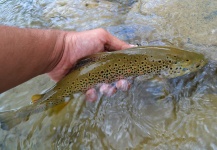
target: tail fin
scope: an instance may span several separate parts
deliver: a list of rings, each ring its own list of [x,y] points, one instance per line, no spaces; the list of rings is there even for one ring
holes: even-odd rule
[[[18,117],[17,118],[16,111],[6,111],[4,112],[0,112],[0,127],[4,130],[9,130],[19,124],[24,120],[24,118]]]

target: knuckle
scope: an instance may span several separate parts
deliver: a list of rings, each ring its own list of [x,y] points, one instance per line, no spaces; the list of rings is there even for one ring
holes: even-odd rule
[[[98,34],[105,35],[109,34],[108,33],[105,29],[101,28],[98,28],[100,29],[96,29],[98,30]]]

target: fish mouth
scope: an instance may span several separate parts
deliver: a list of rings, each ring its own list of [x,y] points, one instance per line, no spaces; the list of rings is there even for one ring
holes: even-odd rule
[[[195,64],[195,68],[201,68],[203,66],[199,63],[197,64]]]
[[[203,60],[202,59],[199,63],[195,63],[194,66],[195,69],[200,69],[204,67],[206,65],[207,61]]]

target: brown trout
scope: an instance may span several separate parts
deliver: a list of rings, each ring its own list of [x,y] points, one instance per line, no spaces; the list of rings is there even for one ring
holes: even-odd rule
[[[168,78],[172,78],[196,71],[204,66],[207,62],[207,61],[202,54],[192,52],[178,49],[173,47],[153,46],[149,46],[145,47],[136,47],[124,50],[112,52],[104,52],[98,53],[81,60],[71,72],[60,81],[52,88],[48,91],[41,95],[36,95],[32,97],[37,101],[30,105],[17,110],[8,111],[0,113],[0,124],[2,129],[8,130],[23,121],[28,119],[28,117],[32,114],[43,111],[58,105],[66,103],[71,99],[73,94],[79,92],[84,92],[100,83],[111,83],[123,78],[142,76],[146,79],[150,79],[155,77]]]

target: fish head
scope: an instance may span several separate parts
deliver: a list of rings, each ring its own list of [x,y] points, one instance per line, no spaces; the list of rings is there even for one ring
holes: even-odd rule
[[[172,78],[184,75],[189,73],[194,72],[200,69],[207,64],[208,61],[203,54],[192,52],[180,50],[179,52],[170,54],[169,55],[167,58],[172,60],[168,60],[171,62],[172,62],[166,71],[161,74],[166,75],[168,76],[166,77]]]

